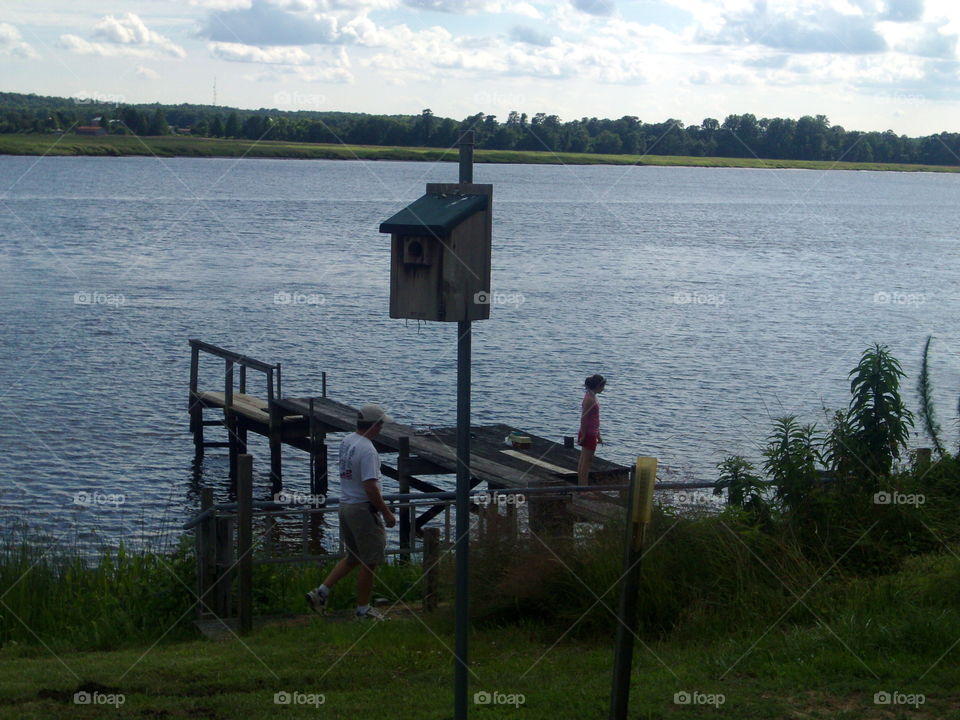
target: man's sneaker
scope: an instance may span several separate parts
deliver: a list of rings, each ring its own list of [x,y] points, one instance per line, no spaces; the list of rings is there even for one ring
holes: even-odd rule
[[[315,589],[305,594],[305,598],[311,609],[319,614],[324,614],[327,601],[327,595]]]
[[[357,611],[355,617],[359,620],[363,620],[384,621],[388,618],[380,612],[375,607],[371,607],[365,612]]]

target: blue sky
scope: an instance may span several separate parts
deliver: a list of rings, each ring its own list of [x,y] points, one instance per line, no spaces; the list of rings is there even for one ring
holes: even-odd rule
[[[848,129],[887,130],[914,135],[960,129],[960,65],[957,39],[960,32],[960,4],[955,0],[429,0],[112,0],[82,4],[71,0],[5,0],[0,7],[0,90],[133,102],[212,102],[215,78],[218,104],[251,108],[318,109],[413,114],[429,107],[438,115],[460,118],[481,111],[504,119],[510,111],[555,113],[562,118],[637,116],[648,123],[674,117],[688,124],[748,111],[760,117],[823,114]]]

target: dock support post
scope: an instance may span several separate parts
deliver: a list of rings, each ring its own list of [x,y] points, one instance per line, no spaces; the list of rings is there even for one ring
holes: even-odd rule
[[[627,520],[627,530],[624,554],[624,571],[622,577],[616,634],[613,676],[609,720],[627,720],[634,639],[637,627],[637,603],[639,592],[641,561],[647,526],[652,516],[653,494],[657,464],[656,458],[638,457],[631,478]]]
[[[318,424],[314,415],[314,400],[311,396],[309,403],[309,448],[311,464],[311,493],[316,497],[321,495],[324,499],[321,505],[326,507],[326,498],[328,491],[328,466],[327,449],[325,441],[327,433],[318,431]]]
[[[237,475],[237,458],[239,448],[238,439],[238,427],[237,418],[233,410],[234,361],[226,359],[225,366],[224,421],[228,435],[229,453],[229,476],[232,490],[236,491]]]
[[[407,508],[401,507],[399,511],[400,557],[402,562],[410,562],[410,553],[413,547],[413,540],[411,528],[415,527],[412,516],[413,508],[408,504]],[[410,442],[409,437],[403,435],[399,440],[397,467],[399,494],[409,494],[410,490],[409,476]]]
[[[204,454],[203,406],[198,396],[199,350],[198,346],[191,346],[190,387],[188,409],[190,420],[190,429],[193,435],[195,452],[195,457],[198,461]]]
[[[430,527],[423,530],[424,539],[423,543],[423,569],[424,575],[423,610],[428,612],[436,609],[438,602],[440,547],[440,529]]]
[[[282,429],[283,425],[280,410],[273,402],[269,409],[269,431],[271,492],[274,497],[283,490],[282,476]]]
[[[238,467],[238,552],[239,597],[238,608],[240,634],[248,634],[252,629],[252,572],[253,568],[252,515],[252,456],[248,454],[240,454],[237,459]]]

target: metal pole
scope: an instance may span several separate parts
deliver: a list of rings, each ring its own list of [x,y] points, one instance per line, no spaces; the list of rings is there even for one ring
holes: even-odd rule
[[[646,529],[651,517],[657,458],[638,457],[632,476],[624,557],[624,572],[619,603],[610,711],[609,720],[627,720],[634,641],[637,628],[637,601],[639,590],[641,563]]]
[[[471,354],[471,320],[458,321],[457,360],[457,448],[456,549],[455,644],[455,687],[454,700],[455,720],[466,720],[468,716],[468,676],[469,588],[470,450]],[[462,138],[460,150],[459,182],[468,183],[473,181],[472,157],[474,137],[470,130]]]

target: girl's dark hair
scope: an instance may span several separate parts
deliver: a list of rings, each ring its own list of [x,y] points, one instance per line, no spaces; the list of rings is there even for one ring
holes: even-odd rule
[[[606,384],[606,380],[602,375],[598,374],[594,374],[594,375],[587,377],[584,384],[587,389],[594,390]]]

